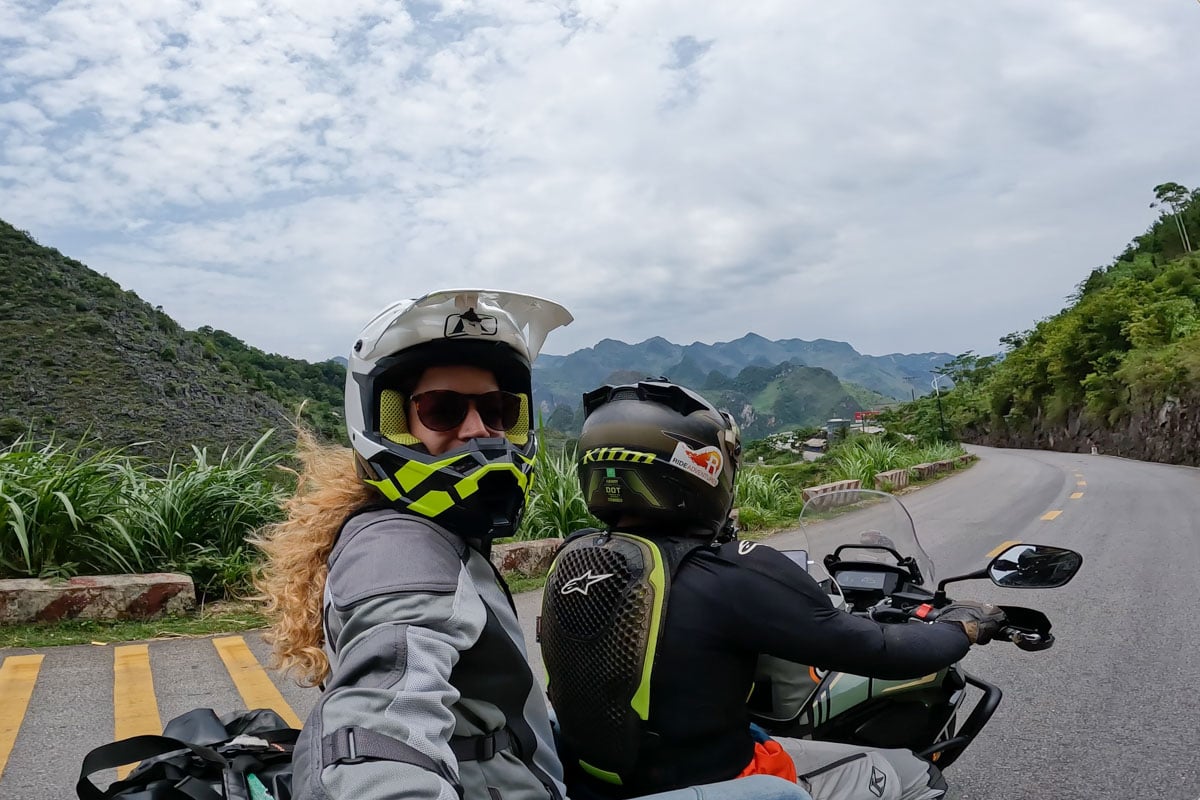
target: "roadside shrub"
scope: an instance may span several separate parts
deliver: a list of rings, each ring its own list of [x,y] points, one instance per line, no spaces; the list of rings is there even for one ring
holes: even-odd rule
[[[784,525],[795,522],[798,517],[802,502],[799,492],[782,474],[752,467],[743,467],[737,475],[735,505],[738,509],[740,527],[745,530],[753,530]]]
[[[941,442],[929,444],[914,451],[914,455],[918,460],[912,463],[929,463],[953,459],[966,453],[959,444]]]
[[[54,444],[20,440],[0,451],[0,577],[70,577],[74,575],[166,571],[179,571],[191,575],[201,595],[219,596],[247,587],[254,561],[244,537],[280,515],[279,503],[286,491],[270,480],[278,456],[262,456],[261,451],[270,431],[251,446],[211,461],[206,451],[197,449],[190,463],[173,462],[161,476],[150,475],[148,464],[115,448],[86,453],[87,441],[70,450]]]
[[[830,455],[834,464],[834,480],[858,479],[864,488],[873,488],[876,474],[898,468],[907,465],[899,446],[875,436],[854,436],[838,447]]]
[[[83,441],[70,450],[50,442],[41,444],[20,438],[0,452],[0,577],[68,577],[81,571],[134,571],[127,557],[132,542],[121,518],[128,502],[128,485],[123,479],[123,464],[131,462],[117,450],[102,450],[85,455]]]
[[[193,448],[193,460],[189,463],[172,462],[162,478],[126,476],[133,489],[127,509],[127,525],[138,548],[132,556],[142,568],[166,569],[191,574],[200,595],[224,596],[226,587],[245,587],[253,564],[253,551],[244,539],[252,532],[281,518],[280,504],[285,494],[270,478],[281,456],[260,454],[272,432],[268,431],[254,444],[231,453],[228,449],[213,461],[205,449]]]
[[[523,521],[514,539],[523,540],[564,537],[575,530],[588,527],[603,527],[589,512],[576,473],[576,451],[572,446],[554,452],[544,451],[539,455],[530,496]]]

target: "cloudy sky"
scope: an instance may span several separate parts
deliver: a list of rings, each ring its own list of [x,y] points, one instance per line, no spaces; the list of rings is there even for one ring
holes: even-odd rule
[[[361,324],[386,301],[453,286],[484,286],[537,293],[568,305],[577,322],[552,336],[545,351],[563,354],[610,337],[635,342],[658,334],[679,343],[731,340],[752,330],[770,338],[838,338],[866,353],[996,351],[999,337],[1055,312],[1092,268],[1108,262],[1159,213],[1147,207],[1158,182],[1200,183],[1200,4],[1192,0],[1064,0],[695,3],[682,0],[449,0],[443,3],[376,0],[3,0],[0,4],[0,217],[117,281],[191,328],[210,323],[266,350],[314,360],[345,352]]]

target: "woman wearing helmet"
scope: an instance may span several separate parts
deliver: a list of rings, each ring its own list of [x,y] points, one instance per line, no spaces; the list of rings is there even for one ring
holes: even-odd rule
[[[838,744],[768,739],[750,728],[746,703],[760,653],[843,672],[893,679],[924,676],[960,659],[974,640],[966,624],[887,626],[839,611],[803,568],[769,546],[734,539],[730,517],[741,444],[736,423],[694,392],[662,380],[599,389],[584,396],[585,420],[579,444],[579,478],[589,509],[608,529],[582,532],[565,543],[546,586],[540,630],[550,698],[558,716],[572,796],[624,797],[763,773],[798,780],[817,800],[857,797],[928,799],[942,797],[946,785],[935,768],[906,751],[878,751]],[[970,617],[980,643],[996,625]]]
[[[562,800],[564,792],[544,700],[525,658],[524,643],[506,587],[488,557],[492,539],[512,534],[521,519],[537,450],[530,397],[532,363],[549,331],[572,321],[564,307],[535,297],[498,291],[449,290],[391,304],[370,321],[354,343],[347,370],[345,414],[352,449],[322,447],[301,436],[303,473],[286,518],[258,541],[269,557],[258,585],[267,598],[276,661],[308,685],[323,683],[323,694],[307,720],[295,751],[295,798],[426,798],[486,800]]]

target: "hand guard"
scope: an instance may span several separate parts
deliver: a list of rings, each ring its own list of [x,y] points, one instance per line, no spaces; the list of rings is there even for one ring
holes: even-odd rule
[[[955,622],[961,624],[972,644],[986,645],[1000,630],[1007,621],[1003,609],[993,604],[964,601],[950,604],[942,609],[936,619],[937,622]]]

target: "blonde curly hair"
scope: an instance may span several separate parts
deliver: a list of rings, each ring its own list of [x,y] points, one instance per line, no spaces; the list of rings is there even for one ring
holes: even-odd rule
[[[314,686],[326,679],[331,669],[323,647],[324,639],[322,615],[323,595],[328,570],[327,560],[341,526],[353,510],[379,497],[357,474],[353,451],[346,447],[321,444],[307,431],[299,430],[296,454],[302,466],[296,491],[283,505],[287,519],[267,527],[249,541],[263,551],[267,559],[254,580],[259,600],[265,601],[265,612],[272,625],[265,638],[273,645],[272,667],[284,670],[303,686]]]

